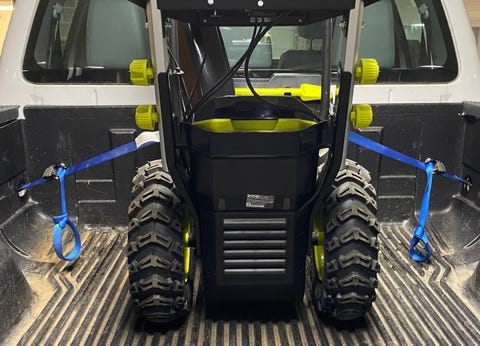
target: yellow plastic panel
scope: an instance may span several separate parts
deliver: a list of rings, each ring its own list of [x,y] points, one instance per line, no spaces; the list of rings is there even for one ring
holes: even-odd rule
[[[265,120],[237,120],[218,118],[200,121],[192,124],[207,131],[214,132],[287,132],[300,131],[316,124],[314,121],[287,118],[283,119]]]

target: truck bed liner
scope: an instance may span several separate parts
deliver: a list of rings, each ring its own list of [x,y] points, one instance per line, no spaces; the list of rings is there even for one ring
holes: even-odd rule
[[[372,310],[363,321],[353,324],[338,325],[319,320],[309,301],[309,294],[305,295],[303,304],[295,308],[279,305],[227,305],[205,308],[201,292],[194,297],[194,308],[187,320],[182,323],[160,328],[136,319],[128,291],[126,261],[124,253],[127,233],[123,230],[94,230],[88,232],[81,257],[73,263],[60,262],[25,266],[24,271],[26,277],[37,296],[29,312],[24,315],[22,320],[3,341],[5,345],[56,344],[138,344],[152,345],[165,344],[180,345],[203,344],[215,345],[316,344],[475,344],[480,342],[480,308],[477,301],[469,297],[464,288],[466,280],[472,273],[474,266],[454,267],[450,260],[434,247],[440,240],[433,237],[434,255],[429,264],[415,264],[409,259],[407,246],[412,227],[402,224],[383,224],[381,235],[382,244],[380,258],[382,269],[377,299]],[[197,269],[194,285],[199,286],[200,274]]]

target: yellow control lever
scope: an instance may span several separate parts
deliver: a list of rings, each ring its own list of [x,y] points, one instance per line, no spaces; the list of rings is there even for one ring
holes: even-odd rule
[[[321,86],[317,85],[309,84],[301,84],[299,88],[255,88],[255,91],[261,96],[288,96],[299,97],[303,101],[317,101],[321,99]],[[249,88],[235,88],[235,94],[238,96],[253,96]]]

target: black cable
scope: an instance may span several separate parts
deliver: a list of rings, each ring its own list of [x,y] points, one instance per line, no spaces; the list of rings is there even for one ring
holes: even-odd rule
[[[247,56],[250,55],[255,48],[257,44],[265,34],[279,20],[289,12],[283,12],[273,19],[265,29],[260,31],[255,39],[251,41],[246,51],[235,64],[235,65],[230,68],[229,72],[228,72],[207,91],[193,107],[187,115],[186,120],[191,121],[195,112],[202,106],[211,99],[212,96],[226,83],[241,66],[244,62]]]
[[[313,112],[298,108],[288,107],[283,106],[272,103],[265,99],[257,93],[250,79],[249,72],[249,65],[252,54],[254,50],[254,48],[251,53],[246,57],[244,66],[245,78],[246,83],[251,92],[254,97],[263,103],[271,107],[276,108],[280,108],[300,113],[305,114],[314,118],[315,120],[320,121],[320,118]],[[263,37],[266,32],[261,36]]]
[[[186,120],[189,121],[192,119],[194,113],[214,95],[233,75],[236,72],[243,62],[245,58],[247,53],[253,44],[254,41],[252,40],[247,50],[244,54],[231,69],[206,92],[195,105],[189,114],[187,114]]]
[[[192,108],[192,106],[188,97],[188,93],[185,81],[183,74],[180,78],[181,80],[181,88],[180,92],[184,110],[185,113],[188,113]],[[177,68],[181,71],[180,65],[169,45],[167,45],[167,49],[169,54],[175,65],[175,68]]]
[[[202,60],[199,71],[197,74],[195,82],[193,87],[190,93],[189,98],[189,103],[191,106],[192,99],[198,87],[200,80],[208,54],[208,52],[206,52],[205,55]]]
[[[174,62],[174,63],[178,68],[180,65],[173,52],[169,44],[168,43],[167,48],[168,52],[170,56]]]
[[[242,65],[248,53],[254,49],[257,40],[251,40],[250,44],[246,51],[233,67],[229,71],[226,75],[225,75],[204,95],[202,97],[199,101],[194,108],[196,107],[195,111],[199,108],[210,99],[233,75]],[[193,114],[194,112],[192,112],[192,116]]]

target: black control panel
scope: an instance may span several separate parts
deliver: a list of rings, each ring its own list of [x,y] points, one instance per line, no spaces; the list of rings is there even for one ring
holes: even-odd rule
[[[296,10],[300,9],[309,10],[341,10],[352,9],[355,5],[355,0],[297,0],[295,1],[289,0],[209,0],[158,0],[158,8],[162,10],[226,10],[242,11],[249,10]]]
[[[249,26],[256,22],[268,24],[269,21],[283,13],[283,15],[276,25],[302,25],[317,22],[329,18],[335,17],[346,13],[355,6],[355,0],[300,0],[296,1],[288,0],[244,0],[240,1],[226,0],[157,0],[158,7],[162,12],[163,16],[195,24],[203,25],[226,26]]]

